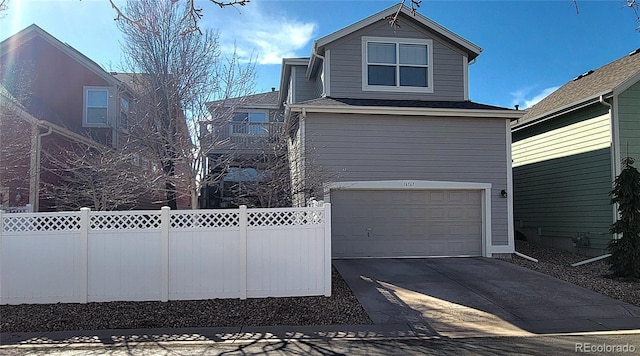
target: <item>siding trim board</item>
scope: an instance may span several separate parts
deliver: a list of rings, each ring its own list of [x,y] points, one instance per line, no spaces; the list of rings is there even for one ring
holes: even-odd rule
[[[426,116],[455,117],[461,117],[486,118],[495,119],[499,118],[510,119],[517,119],[522,117],[525,113],[524,111],[504,110],[463,109],[447,109],[429,108],[407,107],[380,107],[336,105],[334,106],[322,106],[298,104],[289,105],[291,112],[302,112],[303,110],[307,112],[322,113],[355,114],[380,115]]]
[[[494,246],[492,241],[491,206],[491,183],[471,182],[434,181],[416,180],[387,180],[385,181],[361,181],[337,182],[326,184],[324,188],[324,201],[330,204],[331,190],[478,190],[482,191],[482,257],[492,257],[493,253],[514,253],[513,232],[509,233],[508,245],[498,245]]]
[[[324,89],[323,96],[328,98],[331,94],[331,88],[330,84],[331,80],[331,73],[330,69],[331,61],[331,52],[330,50],[326,50],[325,55],[325,60],[323,64],[324,66],[324,76],[323,85]]]
[[[506,169],[507,175],[507,204],[508,244],[508,249],[515,251],[514,209],[513,202],[513,170],[512,147],[512,140],[510,128],[510,123],[506,121],[506,159],[507,165]]]

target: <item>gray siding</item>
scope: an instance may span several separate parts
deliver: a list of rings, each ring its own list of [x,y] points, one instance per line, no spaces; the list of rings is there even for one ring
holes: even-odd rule
[[[315,92],[314,94],[316,98],[322,97],[324,93],[324,84],[322,76],[324,71],[323,66],[324,68],[324,63],[322,63],[318,72],[315,78],[314,85],[315,83]]]
[[[295,102],[301,102],[306,101],[312,99],[318,98],[317,91],[316,80],[307,80],[306,74],[307,66],[296,66],[291,69],[294,74],[295,83],[294,81],[295,93]]]
[[[592,136],[602,136],[595,131],[590,135],[584,135],[588,127],[580,124],[586,121],[603,116],[607,119],[608,109],[602,105],[595,105],[535,126],[514,132],[513,136],[514,148],[523,140],[535,143],[536,138],[545,137],[534,144],[527,145],[526,149],[531,155],[542,153],[556,146],[556,141],[563,142],[567,148],[566,154],[558,156],[550,155],[548,159],[540,159],[534,162],[517,166],[513,168],[514,191],[514,217],[517,227],[530,228],[541,232],[543,236],[574,238],[585,232],[591,238],[591,249],[604,249],[610,237],[608,230],[613,220],[613,209],[609,202],[608,194],[611,189],[611,149],[602,145],[600,139],[596,140]],[[563,132],[566,127],[575,127],[570,136],[559,135],[553,140],[549,140],[549,133]],[[610,121],[605,119],[603,129],[610,130]],[[514,149],[514,158],[520,154]],[[571,151],[578,146],[581,150]]]
[[[375,116],[339,114],[314,114],[308,114],[306,121],[306,142],[309,161],[328,172],[333,172],[335,181],[418,180],[492,183],[492,231],[494,245],[504,245],[508,244],[507,225],[507,199],[500,197],[500,191],[507,188],[506,123],[503,119],[397,117],[382,115]]]
[[[354,98],[389,99],[418,100],[464,100],[464,94],[463,55],[461,51],[447,44],[445,39],[416,25],[413,21],[407,18],[402,18],[402,27],[393,30],[387,22],[382,20],[326,46],[330,51],[330,87],[332,97],[341,98],[345,97]],[[420,38],[433,40],[433,62],[434,90],[433,94],[417,93],[379,92],[362,91],[362,44],[360,39],[364,36],[372,36],[402,38]]]
[[[619,96],[618,105],[618,109],[620,145],[620,158],[630,156],[636,159],[636,168],[640,167],[640,82],[633,85]]]

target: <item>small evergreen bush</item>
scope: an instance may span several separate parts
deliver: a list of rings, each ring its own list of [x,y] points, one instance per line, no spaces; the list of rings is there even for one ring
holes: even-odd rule
[[[609,251],[612,255],[609,259],[611,269],[615,276],[631,278],[640,278],[640,172],[633,166],[634,160],[628,156],[622,162],[624,167],[620,174],[615,180],[613,189],[610,194],[612,196],[611,203],[618,204],[618,220],[611,227],[610,232],[619,234],[619,239],[610,241],[608,247]]]

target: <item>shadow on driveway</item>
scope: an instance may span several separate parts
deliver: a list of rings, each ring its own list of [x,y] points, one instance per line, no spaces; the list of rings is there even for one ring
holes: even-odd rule
[[[563,333],[640,329],[640,308],[555,278],[496,259],[486,258],[434,258],[430,259],[373,259],[335,260],[334,264],[359,300],[375,324],[408,324],[416,333],[427,336],[466,337],[491,336],[525,336],[534,334]]]

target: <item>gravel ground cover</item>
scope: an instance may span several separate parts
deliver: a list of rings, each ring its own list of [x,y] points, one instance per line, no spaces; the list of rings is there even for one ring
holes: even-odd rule
[[[76,303],[5,305],[0,306],[0,332],[20,332],[117,329],[158,328],[215,327],[298,325],[346,325],[373,324],[346,283],[334,268],[332,272],[332,296],[328,298],[323,296],[311,297],[270,298],[240,300],[236,299],[218,299],[194,301],[146,302],[112,302],[80,304]]]
[[[585,256],[567,251],[554,249],[524,241],[516,241],[516,251],[540,260],[536,263],[516,256],[505,259],[510,262],[566,281],[628,303],[640,306],[640,281],[623,280],[612,276],[607,261],[603,260],[572,268],[571,264],[587,259]]]

